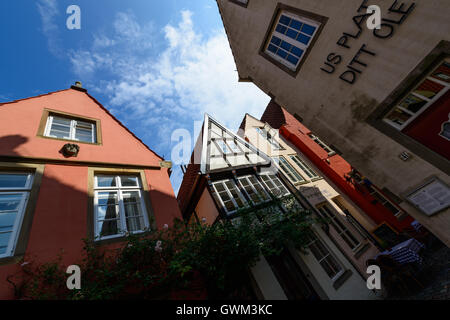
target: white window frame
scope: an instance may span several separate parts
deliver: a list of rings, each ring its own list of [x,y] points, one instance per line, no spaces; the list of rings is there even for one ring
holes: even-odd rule
[[[277,165],[281,170],[285,176],[287,176],[290,181],[295,184],[299,184],[307,182],[307,181],[294,167],[285,157],[281,156],[277,157],[272,158]]]
[[[357,235],[347,226],[347,222],[341,218],[339,214],[330,203],[324,202],[316,206],[318,210],[325,218],[329,218],[331,220],[331,224],[337,233],[350,248],[353,252],[357,251],[361,247],[362,243],[362,239],[360,239],[359,234]],[[346,232],[350,233],[353,238],[357,241],[357,243],[347,236]],[[347,243],[350,242],[354,246],[352,247]],[[326,208],[323,210],[328,213],[323,213],[321,209]],[[345,237],[349,241],[347,242],[344,238]]]
[[[325,273],[331,280],[333,282],[335,281],[345,273],[344,267],[341,262],[337,259],[330,249],[322,239],[314,232],[313,231],[312,241],[307,245],[308,249],[312,255],[316,260],[322,269]],[[331,278],[323,267],[321,263],[323,261],[328,257],[331,257],[335,262],[337,266],[339,266],[340,270],[332,277]],[[314,243],[318,242],[327,250],[327,254],[322,257],[323,258],[318,259],[314,254],[310,248],[310,246],[314,244]]]
[[[274,137],[266,128],[262,127],[255,127],[256,131],[267,141],[273,150],[284,150],[284,149],[278,141],[274,139]],[[270,134],[270,139],[269,137]]]
[[[336,154],[336,152],[319,138],[319,137],[312,133],[311,134],[310,132],[309,137],[323,149],[327,152],[329,156]]]
[[[369,194],[375,198],[380,204],[388,210],[397,218],[398,218],[402,217],[405,213],[400,207],[388,199],[379,191],[378,192],[377,188],[372,185],[370,189],[369,190]],[[398,212],[396,213],[394,213],[385,206],[385,203],[389,203],[392,206],[398,210]],[[374,194],[378,195],[379,196],[374,196]],[[382,200],[384,201],[380,201],[380,197]]]
[[[238,186],[233,179],[223,179],[225,180],[215,181],[212,184],[213,189],[221,206],[225,211],[228,215],[230,215],[238,211],[239,209],[244,208],[249,205],[245,198],[242,194]],[[227,194],[231,200],[233,204],[236,209],[234,210],[229,211],[225,205],[216,187],[217,184],[222,184]],[[238,195],[244,206],[240,207],[237,203],[234,197],[226,184],[226,182],[228,182],[232,183]]]
[[[96,128],[97,124],[89,121],[90,120],[78,120],[74,119],[74,118],[50,114],[48,117],[45,130],[44,132],[44,136],[48,137],[57,138],[56,136],[50,134],[51,132],[53,121],[55,117],[63,119],[70,120],[70,128],[69,137],[59,138],[59,139],[71,140],[76,141],[85,142],[87,141],[82,141],[76,138],[76,132],[78,121],[85,123],[87,123],[91,125],[91,129],[92,139],[90,143],[97,143]]]
[[[273,27],[273,30],[270,34],[265,45],[264,52],[270,56],[270,57],[284,65],[293,71],[296,71],[298,67],[304,58],[307,51],[316,36],[319,29],[321,25],[319,22],[303,17],[299,16],[288,11],[282,10],[279,14]],[[280,22],[282,15],[284,15],[288,17],[313,26],[316,28],[312,36],[306,35],[311,38],[308,46],[276,31],[276,27]],[[268,47],[273,36],[275,36],[297,47],[303,51],[303,53],[296,65],[295,65],[288,61],[269,51]],[[302,31],[296,31],[301,32]]]
[[[404,101],[409,95],[411,95],[427,102],[420,110],[415,113],[404,108],[400,106],[400,104],[397,105],[390,110],[382,120],[395,128],[400,131],[406,128],[406,127],[423,113],[446,93],[450,88],[450,83],[440,80],[436,78],[432,77],[433,73],[445,62],[450,64],[450,57],[441,61],[437,67],[430,73],[425,77],[422,78],[418,85],[414,87],[414,89],[408,92],[400,101],[400,103]],[[431,99],[423,96],[414,92],[425,80],[429,80],[445,87]],[[399,109],[404,112],[410,115],[411,117],[401,125],[398,124],[386,118],[396,109]]]
[[[99,174],[94,176],[94,232],[96,241],[122,237],[128,232],[134,234],[144,233],[147,230],[140,230],[131,232],[127,230],[126,224],[125,207],[123,199],[123,192],[137,192],[139,196],[140,206],[144,222],[144,228],[148,230],[150,227],[147,210],[145,205],[145,201],[143,197],[142,186],[139,176],[131,175]],[[104,192],[115,192],[117,195],[118,203],[117,205],[119,209],[118,234],[106,236],[101,236],[98,227],[99,216],[98,213],[98,201],[99,199],[98,194]],[[102,176],[114,177],[116,186],[112,187],[98,187],[98,177]],[[129,176],[137,178],[137,186],[122,186],[120,176]]]
[[[283,183],[275,174],[271,173],[269,174],[261,174],[260,176],[263,183],[265,187],[269,190],[272,195],[274,195],[271,188],[268,186],[266,182],[262,177],[266,176],[275,186],[276,189],[281,192],[280,188],[278,187],[274,181],[279,181],[283,187],[286,191],[285,193],[279,195],[278,197],[282,197],[286,196],[291,195],[290,191],[288,189]]]
[[[24,187],[16,188],[0,188],[0,194],[7,195],[21,195],[21,200],[17,210],[18,212],[13,226],[13,230],[10,237],[6,250],[4,254],[0,254],[0,258],[10,257],[14,255],[14,251],[16,247],[18,238],[20,233],[25,212],[29,198],[31,190],[34,177],[34,173],[22,172],[0,172],[0,175],[15,174],[20,174],[27,175],[27,180]],[[8,233],[10,232],[0,231],[0,234],[4,233]]]
[[[312,180],[320,178],[320,177],[316,172],[316,171],[309,166],[298,154],[291,154],[293,155],[289,155],[289,157],[305,174]]]
[[[260,204],[271,200],[271,198],[267,191],[266,192],[265,186],[261,184],[261,183],[255,175],[248,175],[244,176],[238,177],[238,180],[242,188],[246,193],[249,199],[251,199],[254,203],[254,201],[250,196],[244,186],[241,180],[246,180],[249,186],[250,186],[254,193],[256,193],[260,199],[261,200],[254,204]],[[266,196],[266,200],[260,198],[258,190],[254,187],[256,186],[249,180],[250,177],[254,177]]]

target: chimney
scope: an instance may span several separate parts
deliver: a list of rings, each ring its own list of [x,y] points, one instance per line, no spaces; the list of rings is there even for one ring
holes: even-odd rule
[[[82,87],[82,83],[80,81],[76,81],[74,85],[71,86],[71,89],[78,90],[78,91],[87,92],[87,89],[86,89]]]

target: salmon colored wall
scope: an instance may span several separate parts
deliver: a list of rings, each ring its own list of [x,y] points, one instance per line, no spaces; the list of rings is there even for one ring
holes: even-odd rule
[[[46,164],[34,215],[24,261],[43,262],[55,261],[59,253],[63,253],[63,264],[70,264],[81,261],[83,244],[82,239],[87,237],[87,206],[88,202],[87,187],[88,167],[50,165]],[[0,299],[14,299],[12,288],[4,279],[14,271],[18,272],[19,266],[14,265],[0,266]]]
[[[212,197],[207,188],[204,188],[204,190],[198,202],[195,210],[200,221],[204,220],[205,218],[205,223],[212,225],[216,220],[220,213],[218,211],[213,198]]]
[[[170,181],[167,169],[163,168],[160,170],[145,170],[146,179],[149,186],[151,204],[155,213],[155,219],[158,228],[161,228],[164,224],[168,224],[170,226],[175,218],[182,219],[181,213]]]
[[[69,165],[71,161],[84,161],[120,164],[130,164],[159,167],[155,170],[144,170],[149,190],[150,200],[157,226],[161,227],[166,223],[170,225],[174,218],[182,218],[166,168],[159,168],[160,158],[146,147],[102,109],[85,93],[70,89],[48,95],[8,104],[0,105],[0,156],[8,156],[57,159],[69,162],[67,165],[46,164],[33,219],[24,261],[46,262],[55,260],[63,249],[63,264],[67,265],[80,262],[83,254],[83,240],[88,234],[88,166]],[[73,160],[64,158],[58,151],[68,142],[41,138],[36,136],[44,108],[62,111],[101,120],[103,145],[79,144],[81,148],[79,155]],[[6,281],[6,277],[18,271],[20,267],[15,263],[0,265],[0,299],[14,299],[13,287]],[[117,247],[117,243],[104,248]]]
[[[85,93],[73,89],[69,89],[40,97],[32,98],[8,104],[0,105],[0,155],[61,159],[71,161],[71,159],[65,159],[59,152],[62,146],[68,142],[37,137],[38,130],[44,108],[60,111],[101,120],[103,145],[95,145],[79,143],[80,151],[75,161],[88,161],[145,165],[149,166],[153,165],[158,166],[160,160],[158,156],[149,150],[123,127],[117,123],[114,119]]]
[[[338,155],[328,156],[328,153],[309,137],[310,130],[300,124],[293,126],[289,125],[285,125],[280,128],[280,134],[289,140],[305,154],[312,162],[346,194],[368,215],[373,219],[375,223],[379,224],[386,222],[399,231],[411,226],[410,225],[413,220],[410,216],[400,222],[392,213],[379,203],[375,204],[370,203],[375,199],[369,194],[364,194],[360,191],[355,189],[354,185],[346,181],[345,175],[351,171],[351,165]],[[329,165],[326,161],[327,158],[330,162]]]

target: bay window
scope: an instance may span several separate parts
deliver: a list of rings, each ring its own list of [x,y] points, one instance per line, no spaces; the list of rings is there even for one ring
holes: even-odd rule
[[[244,208],[247,204],[245,199],[239,190],[239,189],[233,180],[229,179],[229,180],[218,181],[213,183],[214,195],[216,199],[221,205],[223,207],[227,214],[231,214],[236,212],[239,208]]]

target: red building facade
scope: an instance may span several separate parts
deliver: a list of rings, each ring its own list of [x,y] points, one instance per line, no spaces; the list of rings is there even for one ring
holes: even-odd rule
[[[269,123],[274,128],[279,129],[281,135],[296,146],[303,154],[311,160],[326,177],[330,180],[351,200],[357,205],[379,226],[386,226],[394,232],[401,232],[411,227],[412,218],[401,208],[397,205],[393,195],[390,195],[389,190],[381,190],[371,183],[369,179],[362,176],[343,158],[333,146],[329,146],[301,123],[300,118],[289,113],[283,108],[272,100],[267,107],[260,121]]]
[[[21,266],[17,263],[32,261],[41,262],[54,261],[62,251],[63,264],[71,265],[81,261],[84,237],[107,247],[119,245],[127,232],[139,232],[160,227],[182,217],[169,178],[170,165],[150,149],[113,116],[79,84],[68,89],[36,97],[0,104],[0,299],[14,299],[13,287],[6,280],[8,276],[17,272]]]

